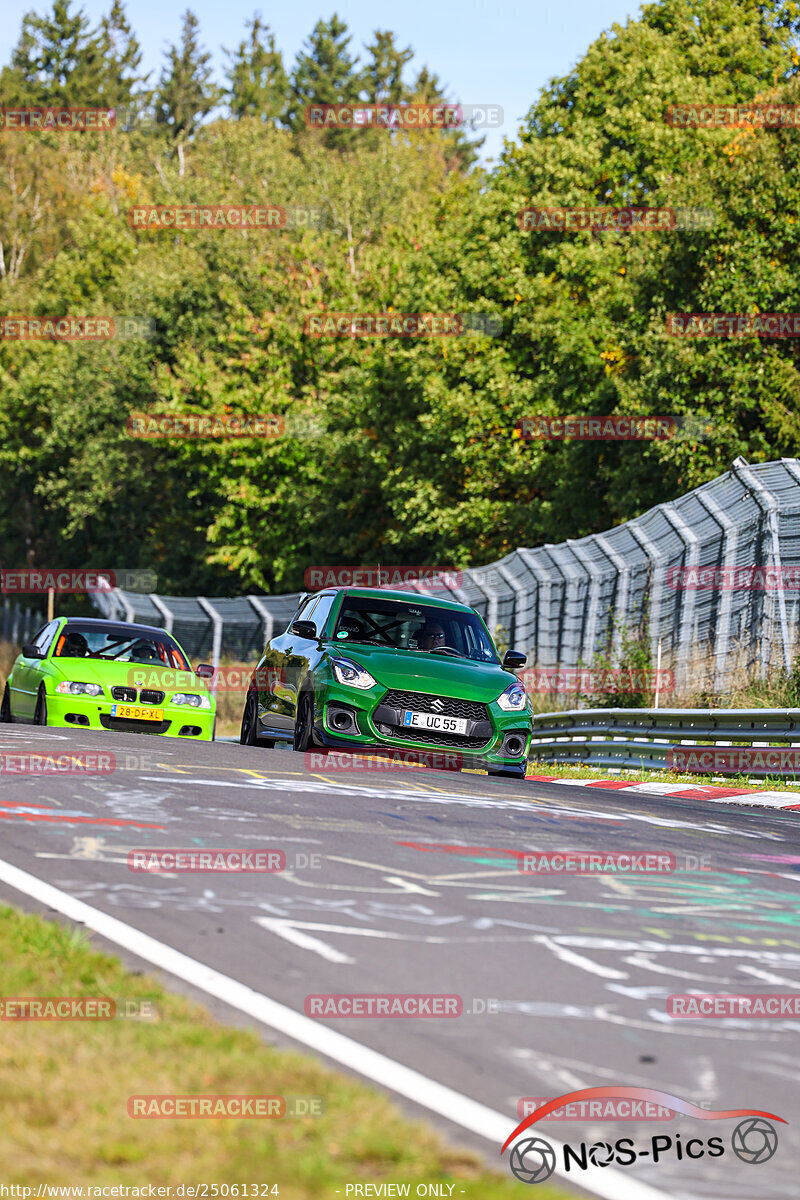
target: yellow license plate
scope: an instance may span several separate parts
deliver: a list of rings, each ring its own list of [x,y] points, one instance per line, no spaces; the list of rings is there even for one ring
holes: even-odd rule
[[[147,706],[143,706],[120,704],[114,704],[111,709],[111,716],[117,718],[137,720],[144,720],[160,722],[163,721],[163,709],[158,709]]]

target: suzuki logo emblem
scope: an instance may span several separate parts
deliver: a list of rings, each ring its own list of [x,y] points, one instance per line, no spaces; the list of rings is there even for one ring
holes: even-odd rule
[[[437,698],[432,703],[431,707],[437,712],[441,712],[444,707],[444,703],[441,699]]]

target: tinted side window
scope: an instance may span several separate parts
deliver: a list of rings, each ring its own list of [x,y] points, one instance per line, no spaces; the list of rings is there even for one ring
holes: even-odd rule
[[[313,605],[319,597],[312,594],[304,599],[295,613],[291,618],[288,624],[285,632],[289,632],[293,624],[297,621],[303,619],[307,619]]]
[[[313,621],[318,635],[321,634],[336,598],[335,594],[322,596],[313,614]]]
[[[59,626],[59,620],[54,620],[47,625],[37,639],[37,644],[46,654],[51,646]]]
[[[38,632],[33,641],[42,651],[46,653],[58,627],[58,620],[54,620],[42,627]]]

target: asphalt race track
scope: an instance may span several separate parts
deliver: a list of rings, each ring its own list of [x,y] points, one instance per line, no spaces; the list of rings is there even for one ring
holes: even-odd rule
[[[746,1200],[795,1195],[800,1136],[792,1118],[800,1066],[798,1018],[674,1019],[666,1015],[666,997],[675,993],[796,993],[800,985],[797,871],[800,864],[800,814],[430,771],[309,771],[301,754],[226,743],[197,744],[133,735],[93,735],[20,726],[2,726],[0,752],[111,752],[117,768],[104,776],[0,774],[0,900],[34,911],[71,912],[8,883],[20,870],[303,1016],[306,995],[323,993],[444,993],[463,997],[463,1015],[453,1019],[313,1019],[314,1027],[334,1031],[505,1117],[480,1134],[455,1112],[450,1131],[506,1172],[498,1147],[518,1122],[516,1102],[609,1083],[667,1091],[708,1109],[755,1108],[785,1116],[778,1152],[767,1164],[747,1164],[734,1157],[647,1161],[615,1171],[625,1184],[605,1194]],[[127,865],[128,850],[159,848],[280,848],[288,866],[279,874],[135,874]],[[675,854],[679,869],[668,875],[521,875],[517,867],[519,851],[583,850]],[[678,1122],[546,1122],[533,1132],[571,1144],[630,1136],[640,1145],[677,1127],[684,1137],[730,1134],[732,1123],[682,1119]],[[708,856],[709,870],[682,870],[688,856]],[[243,1019],[217,997],[210,1006],[227,1020]],[[145,970],[153,966],[126,946],[121,957]],[[267,1040],[288,1044],[278,1025],[262,1028]],[[171,987],[187,991],[187,981],[162,972]],[[390,1072],[382,1082],[410,1099]],[[574,1191],[589,1175],[573,1171]]]

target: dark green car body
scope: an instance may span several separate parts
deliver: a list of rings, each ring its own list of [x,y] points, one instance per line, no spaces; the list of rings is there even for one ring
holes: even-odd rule
[[[376,748],[440,753],[452,751],[467,766],[523,777],[532,727],[532,706],[512,670],[524,666],[525,656],[510,650],[502,664],[481,616],[469,606],[423,594],[381,589],[338,588],[305,596],[285,632],[269,641],[254,672],[244,713],[241,741],[246,744],[292,741],[298,751],[313,747]],[[425,629],[438,629],[436,650],[423,649]],[[343,682],[343,674],[357,679],[359,683]]]

